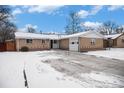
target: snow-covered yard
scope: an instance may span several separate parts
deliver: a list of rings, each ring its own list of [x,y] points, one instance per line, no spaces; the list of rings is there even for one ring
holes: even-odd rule
[[[81,87],[81,85],[77,83],[74,83],[77,81],[71,77],[65,77],[62,73],[58,72],[47,64],[41,62],[41,59],[45,59],[49,58],[54,59],[58,58],[57,56],[53,56],[49,55],[50,56],[45,55],[46,52],[49,53],[48,51],[43,51],[45,52],[29,52],[25,53],[17,52],[10,52],[0,53],[0,87],[25,87],[24,84],[24,80],[23,71],[24,65],[25,63],[25,68],[27,76],[28,84],[29,82],[29,87]],[[49,52],[52,53],[52,52],[53,51]]]
[[[28,84],[30,88],[37,87],[86,87],[124,87],[124,72],[123,74],[124,68],[124,62],[122,61],[115,60],[111,59],[98,58],[93,56],[85,55],[80,53],[76,53],[64,51],[56,50],[57,51],[53,50],[49,51],[45,51],[27,52],[0,52],[0,87],[25,87],[25,85],[23,73],[23,69],[25,68],[27,79]]]
[[[90,55],[94,55],[98,57],[106,57],[116,59],[124,60],[124,48],[109,48],[111,49],[97,51],[91,51],[87,53],[84,53]]]

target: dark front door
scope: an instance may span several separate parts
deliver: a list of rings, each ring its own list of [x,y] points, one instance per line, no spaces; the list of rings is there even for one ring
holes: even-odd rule
[[[51,43],[51,48],[53,48],[53,40],[51,40],[51,42],[50,45]]]

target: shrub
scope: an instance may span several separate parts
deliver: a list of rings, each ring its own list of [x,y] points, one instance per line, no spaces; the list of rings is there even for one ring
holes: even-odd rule
[[[29,51],[29,48],[25,46],[24,46],[22,47],[21,47],[20,51],[24,52]]]

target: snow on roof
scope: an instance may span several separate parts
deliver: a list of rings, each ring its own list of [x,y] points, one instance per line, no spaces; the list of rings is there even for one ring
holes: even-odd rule
[[[20,32],[16,32],[15,34],[15,38],[20,38],[33,39],[60,39],[58,38],[65,36],[63,35],[48,35],[40,34],[32,33]]]
[[[102,37],[104,36],[99,33],[95,31],[84,31],[86,32],[75,33],[77,34],[68,35],[64,37],[61,38],[65,38],[78,37],[83,37],[96,38],[104,38]]]
[[[103,38],[103,36],[102,35],[95,31],[84,31],[86,32],[82,32],[70,35],[48,35],[40,34],[32,33],[20,32],[16,32],[15,34],[15,38],[20,38],[33,39],[61,39],[75,37],[84,37],[97,38]]]
[[[121,33],[119,34],[107,35],[104,36],[105,39],[112,38],[110,39],[115,39],[124,33]]]

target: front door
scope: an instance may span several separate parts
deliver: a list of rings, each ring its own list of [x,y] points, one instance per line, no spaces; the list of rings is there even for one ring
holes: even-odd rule
[[[51,48],[53,48],[53,40],[50,41]]]
[[[55,49],[59,48],[59,41],[57,40],[51,40],[51,48]]]

